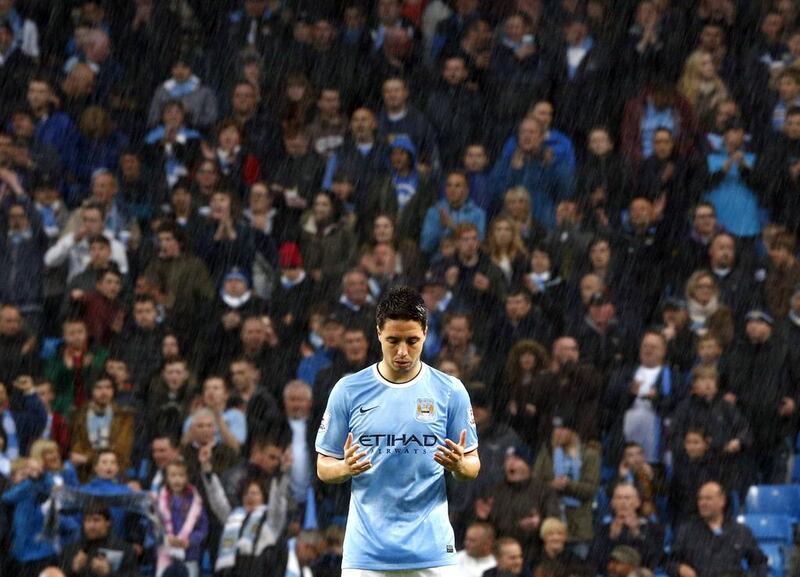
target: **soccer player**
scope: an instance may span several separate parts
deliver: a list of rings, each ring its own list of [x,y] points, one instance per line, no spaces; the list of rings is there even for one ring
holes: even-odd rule
[[[342,577],[383,577],[391,571],[403,571],[404,577],[454,577],[458,574],[453,529],[449,523],[444,474],[448,471],[462,481],[476,478],[480,469],[477,434],[468,394],[460,381],[434,369],[420,361],[427,330],[426,308],[420,294],[411,288],[399,287],[387,292],[377,307],[376,322],[383,358],[379,363],[341,379],[333,388],[316,440],[318,477],[325,483],[342,483],[352,479],[352,493],[345,537]]]

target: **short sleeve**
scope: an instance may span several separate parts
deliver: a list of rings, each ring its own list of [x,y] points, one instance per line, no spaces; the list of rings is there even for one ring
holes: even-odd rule
[[[343,448],[350,430],[350,417],[349,402],[344,385],[341,381],[334,386],[329,398],[327,406],[317,433],[315,445],[317,452],[324,455],[340,459],[344,458]]]
[[[465,452],[469,452],[478,448],[478,441],[477,432],[469,395],[463,384],[459,380],[454,380],[453,389],[449,399],[447,421],[447,437],[453,441],[458,442],[462,431],[467,430]]]

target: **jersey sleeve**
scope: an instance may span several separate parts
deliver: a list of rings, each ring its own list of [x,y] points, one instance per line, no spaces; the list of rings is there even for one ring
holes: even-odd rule
[[[453,441],[458,442],[462,431],[466,429],[466,445],[465,452],[469,452],[478,448],[478,439],[477,432],[469,395],[463,384],[456,379],[453,384],[453,390],[449,399],[447,422],[447,437]]]
[[[350,417],[349,402],[344,384],[340,381],[334,387],[330,395],[327,406],[317,433],[315,445],[317,452],[324,455],[340,459],[344,458],[344,447],[350,428]]]

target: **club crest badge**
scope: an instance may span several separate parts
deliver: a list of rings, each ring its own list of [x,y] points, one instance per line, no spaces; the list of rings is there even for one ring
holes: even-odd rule
[[[420,422],[428,423],[435,421],[435,405],[433,399],[429,398],[418,398],[416,401],[416,410],[415,419]]]

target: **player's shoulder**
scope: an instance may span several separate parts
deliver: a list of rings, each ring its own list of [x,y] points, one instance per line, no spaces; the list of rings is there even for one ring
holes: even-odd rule
[[[360,386],[366,383],[374,382],[375,378],[374,373],[374,364],[370,364],[370,365],[354,373],[350,373],[343,376],[337,382],[334,387],[346,390],[356,386]]]
[[[450,393],[458,391],[467,391],[462,381],[427,364],[429,379],[432,385],[440,387]]]

